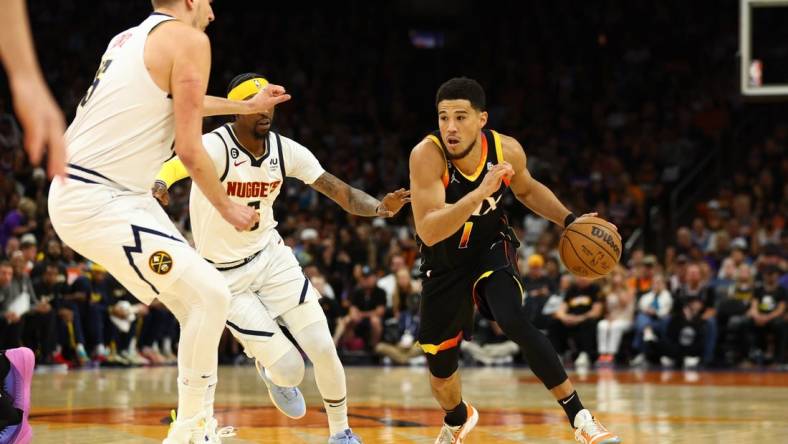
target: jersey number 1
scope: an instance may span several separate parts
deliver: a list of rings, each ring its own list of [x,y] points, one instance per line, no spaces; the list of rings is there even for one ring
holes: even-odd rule
[[[467,248],[469,243],[471,233],[473,226],[473,222],[466,222],[463,229],[462,234],[458,248],[463,249]]]
[[[94,80],[83,98],[79,105],[84,107],[87,102],[92,96],[101,79],[102,75],[107,71],[112,62],[112,59],[104,59],[101,64],[95,75]]]

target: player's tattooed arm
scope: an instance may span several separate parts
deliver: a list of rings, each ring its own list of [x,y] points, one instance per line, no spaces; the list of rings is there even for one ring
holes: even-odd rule
[[[269,110],[278,104],[288,101],[291,97],[282,86],[270,84],[265,88],[251,98],[243,101],[235,101],[220,97],[206,95],[203,101],[203,117],[218,115],[242,115],[258,113]]]
[[[384,217],[391,217],[401,209],[403,205],[410,201],[410,191],[402,189],[388,194],[380,201],[361,190],[352,187],[332,174],[325,172],[310,186],[334,201],[346,211],[355,215],[369,217],[379,216]]]

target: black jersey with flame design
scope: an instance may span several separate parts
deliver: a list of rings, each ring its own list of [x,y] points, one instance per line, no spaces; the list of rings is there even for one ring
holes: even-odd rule
[[[455,234],[429,247],[418,239],[423,261],[422,270],[438,272],[477,265],[484,254],[497,241],[505,237],[509,231],[507,220],[503,210],[502,198],[509,185],[502,183],[500,188],[483,202]],[[496,131],[484,129],[481,134],[482,150],[477,168],[472,175],[467,176],[454,165],[452,161],[446,160],[446,166],[442,178],[446,194],[445,203],[453,204],[478,187],[489,170],[495,165],[503,161],[503,153],[500,136]],[[436,131],[426,137],[440,147],[445,159],[447,150],[441,139],[440,132]]]

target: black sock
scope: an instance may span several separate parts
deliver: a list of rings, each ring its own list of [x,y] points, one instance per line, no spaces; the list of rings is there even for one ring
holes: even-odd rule
[[[467,412],[467,408],[464,402],[461,400],[459,404],[450,410],[445,410],[446,414],[444,420],[445,423],[451,426],[461,426],[466,422],[468,414]]]
[[[9,394],[4,390],[0,390],[0,430],[11,425],[16,425],[21,423],[23,414],[22,410],[18,409],[13,406],[13,401]]]
[[[7,376],[9,372],[11,367],[10,362],[3,352],[0,352],[0,384],[4,384],[4,381]]]
[[[574,429],[574,420],[578,412],[584,409],[582,404],[576,391],[573,391],[569,396],[558,401],[558,402],[564,410],[571,425]]]

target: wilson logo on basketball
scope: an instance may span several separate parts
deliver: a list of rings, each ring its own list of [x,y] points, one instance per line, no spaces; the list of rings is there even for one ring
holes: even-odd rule
[[[607,244],[615,253],[618,258],[621,253],[619,248],[612,235],[599,228],[594,226],[591,230],[591,235],[601,240]]]

